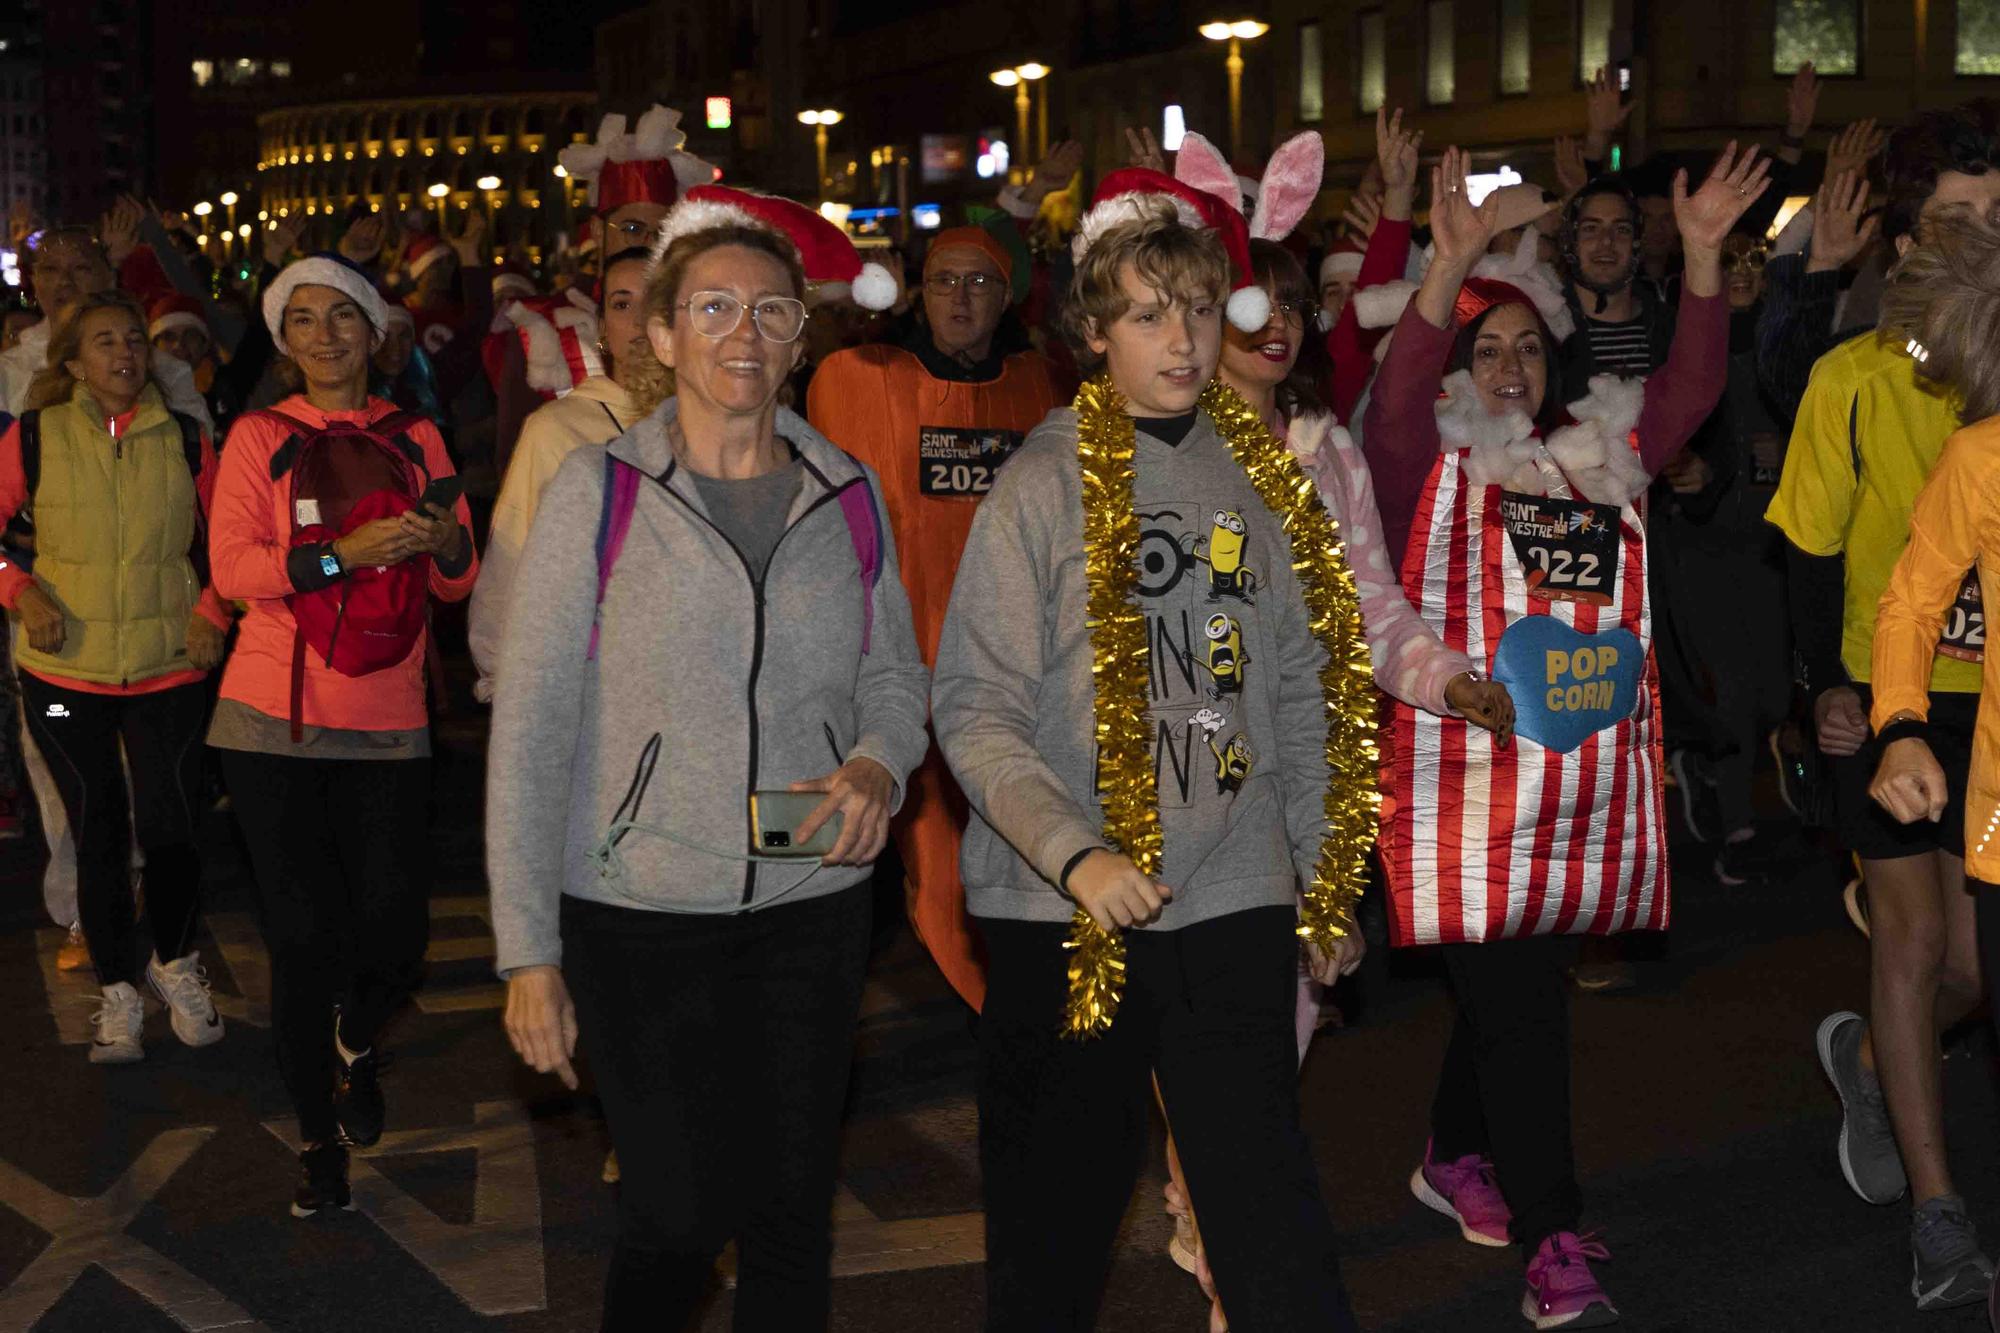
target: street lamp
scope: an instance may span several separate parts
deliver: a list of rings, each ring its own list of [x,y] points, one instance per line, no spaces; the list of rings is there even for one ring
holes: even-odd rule
[[[445,200],[449,193],[449,186],[441,182],[428,186],[427,195],[436,201],[440,229],[439,233],[441,240],[448,230],[448,221],[446,211]]]
[[[801,110],[796,117],[800,123],[814,127],[819,190],[824,191],[831,185],[827,173],[828,127],[840,123],[845,117],[840,110],[828,109]]]
[[[231,242],[227,238],[236,230],[235,213],[235,207],[239,198],[238,194],[232,190],[223,193],[218,197],[227,212],[227,224],[223,230],[225,251],[229,250]]]
[[[991,72],[988,77],[996,86],[1014,89],[1017,121],[1017,137],[1012,158],[1021,164],[1024,177],[1030,160],[1029,119],[1030,103],[1029,84],[1038,84],[1040,155],[1047,153],[1047,86],[1043,82],[1050,72],[1050,67],[1031,61],[1016,66]]]
[[[1257,39],[1269,31],[1269,25],[1253,18],[1231,21],[1220,21],[1204,24],[1200,30],[1202,36],[1212,41],[1228,43],[1226,66],[1229,83],[1229,118],[1232,159],[1242,155],[1241,125],[1241,78],[1244,67],[1241,51],[1241,42]]]

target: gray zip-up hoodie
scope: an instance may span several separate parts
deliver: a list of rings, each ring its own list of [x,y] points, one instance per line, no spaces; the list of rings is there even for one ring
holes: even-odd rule
[[[870,869],[728,858],[749,851],[748,794],[826,775],[850,757],[874,758],[902,785],[926,752],[926,682],[876,478],[796,415],[781,408],[775,426],[803,463],[801,490],[761,583],[708,515],[698,489],[674,458],[665,430],[678,405],[672,400],[606,446],[583,446],[565,460],[547,489],[517,568],[500,649],[488,761],[487,850],[498,972],[560,961],[559,895],[643,909],[719,913],[821,897],[865,880]],[[597,657],[586,661],[598,583],[597,539],[604,502],[607,452],[645,473],[625,543],[605,592]],[[871,493],[883,554],[868,652],[863,652],[863,581],[838,492],[859,485]]]
[[[1286,538],[1204,413],[1177,447],[1138,432],[1135,453],[1135,505],[1141,524],[1138,589],[1150,636],[1149,706],[1165,848],[1162,878],[1175,892],[1153,929],[1169,930],[1255,907],[1295,902],[1297,876],[1311,874],[1325,831],[1325,706],[1319,676],[1325,653],[1312,635]],[[1002,469],[974,519],[943,629],[932,694],[933,729],[973,812],[960,855],[969,911],[977,917],[1066,922],[1075,905],[1054,888],[1064,866],[1081,849],[1105,845],[1095,774],[1094,701],[1075,413],[1061,408],[1043,421]]]

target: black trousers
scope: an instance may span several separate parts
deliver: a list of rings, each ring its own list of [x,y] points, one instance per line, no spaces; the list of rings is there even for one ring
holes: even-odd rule
[[[129,852],[134,835],[147,860],[142,879],[155,951],[164,962],[183,957],[193,946],[201,873],[196,838],[202,732],[208,709],[207,686],[196,682],[146,694],[115,696],[66,689],[23,671],[21,681],[26,722],[59,789],[76,845],[79,917],[100,984],[136,983],[144,972],[138,952]],[[131,772],[131,801],[127,801],[126,758]]]
[[[1334,1233],[1299,1116],[1297,1094],[1295,909],[1278,906],[1241,912],[1169,932],[1127,931],[1126,991],[1109,1033],[1078,1043],[1057,1034],[1066,994],[1066,926],[981,918],[989,955],[989,990],[979,1023],[981,1152],[986,1209],[988,1330],[1007,1333],[1057,1333],[1094,1327],[1117,1232],[1149,1146],[1150,1076],[1157,1076],[1222,1303],[1236,1333],[1355,1328],[1339,1272]]]
[[[261,924],[271,961],[272,1023],[279,1066],[307,1144],[329,1142],[337,1132],[332,1105],[335,1079],[334,1012],[340,1006],[341,1039],[353,1050],[368,1049],[420,979],[429,930],[428,871],[431,760],[318,760],[223,749],[223,772],[247,844],[260,894]]]
[[[1564,973],[1578,948],[1573,937],[1549,936],[1486,943],[1443,945],[1439,948],[1457,1004],[1457,1017],[1443,1062],[1432,1113],[1433,1152],[1440,1161],[1479,1153],[1493,1160],[1499,1187],[1513,1215],[1511,1231],[1526,1258],[1551,1234],[1578,1229],[1582,1196],[1576,1179],[1571,1130],[1570,1033]]]
[[[609,1271],[602,1322],[604,1333],[663,1333],[691,1326],[707,1292],[715,1259],[730,1239],[739,1247],[734,1329],[794,1333],[826,1328],[830,1310],[831,1217],[840,1130],[869,943],[872,903],[867,887],[728,917],[679,915],[563,898],[564,973],[620,1165],[618,1239]]]

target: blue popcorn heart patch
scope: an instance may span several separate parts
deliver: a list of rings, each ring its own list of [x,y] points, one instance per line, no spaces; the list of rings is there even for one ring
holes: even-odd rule
[[[1637,706],[1644,657],[1637,635],[1620,628],[1587,636],[1552,616],[1532,615],[1520,618],[1504,632],[1494,659],[1492,677],[1507,686],[1515,707],[1516,733],[1560,754],[1574,751],[1592,734],[1630,717]]]

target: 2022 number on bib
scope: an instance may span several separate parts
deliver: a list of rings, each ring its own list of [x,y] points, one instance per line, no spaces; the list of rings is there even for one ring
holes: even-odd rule
[[[1544,600],[1565,600],[1608,606],[1614,602],[1620,549],[1620,512],[1618,506],[1581,500],[1502,491],[1501,518],[1524,572],[1528,595]]]
[[[929,497],[956,498],[980,498],[990,491],[999,468],[1020,445],[1024,436],[1018,431],[939,426],[920,427],[918,459],[920,493]]]

